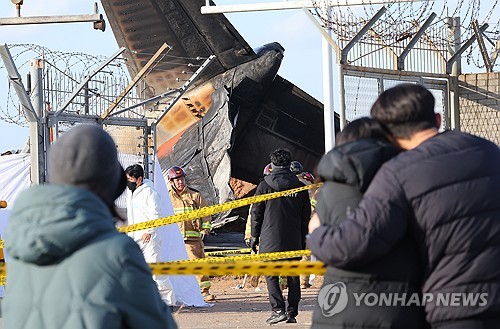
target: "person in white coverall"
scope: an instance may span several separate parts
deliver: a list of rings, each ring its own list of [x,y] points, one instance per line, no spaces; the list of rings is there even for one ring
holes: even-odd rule
[[[128,189],[127,194],[127,214],[128,224],[131,225],[167,216],[163,212],[161,204],[161,198],[159,194],[153,187],[153,183],[151,180],[144,178],[144,171],[141,165],[135,164],[126,168],[127,184]],[[127,234],[139,245],[147,263],[155,263],[161,261],[161,240],[158,235],[158,228],[152,228],[144,230],[136,231]],[[158,287],[162,299],[168,306],[174,306],[176,302],[175,296],[171,282],[168,276],[164,275],[152,275]]]

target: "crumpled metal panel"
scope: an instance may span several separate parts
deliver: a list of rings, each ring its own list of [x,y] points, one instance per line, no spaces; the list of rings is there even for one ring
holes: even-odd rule
[[[286,148],[291,152],[293,159],[302,163],[306,171],[313,172],[316,166],[324,152],[324,130],[323,107],[322,103],[318,101],[287,80],[277,75],[259,103],[252,108],[245,103],[240,104],[237,99],[233,100],[240,108],[238,116],[238,122],[233,133],[235,137],[230,154],[232,162],[232,177],[240,179],[257,185],[262,175],[263,168],[270,162],[269,154],[277,148]],[[335,129],[339,132],[339,119],[337,114],[335,120]]]
[[[160,165],[164,174],[168,168],[175,165],[183,167],[186,172],[188,185],[201,192],[209,205],[217,204],[232,200],[234,196],[229,184],[231,169],[231,161],[228,154],[233,126],[229,120],[229,98],[226,90],[219,89],[212,93],[211,110],[197,123],[186,129],[169,154],[160,158]],[[222,220],[228,213],[223,213],[213,216],[214,224]]]
[[[173,49],[167,55],[174,56],[164,60],[145,78],[150,90],[150,96],[160,94],[171,88],[176,88],[182,86],[183,82],[175,79],[186,75],[181,73],[192,58],[200,57],[205,58],[211,55],[216,55],[216,60],[209,65],[198,80],[201,83],[218,74],[257,57],[253,50],[235,29],[223,14],[202,15],[200,11],[206,0],[101,0],[105,12],[118,44],[136,53],[126,53],[128,67],[132,77],[136,75],[163,43],[167,43]]]

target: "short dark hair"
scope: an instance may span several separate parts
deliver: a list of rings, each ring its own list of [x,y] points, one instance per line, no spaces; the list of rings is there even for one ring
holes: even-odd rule
[[[408,83],[404,83],[388,89],[381,94],[372,106],[371,111],[371,116],[375,119],[385,124],[396,138],[409,139],[416,133],[420,131],[432,128],[439,128],[434,110],[435,101],[434,97],[430,91],[421,85]]]
[[[125,170],[126,174],[131,177],[137,178],[142,177],[144,178],[144,172],[143,167],[139,164],[135,164],[128,166]]]
[[[376,120],[368,117],[363,117],[352,121],[341,131],[336,135],[335,141],[335,145],[338,146],[349,143],[357,141],[362,139],[366,139],[371,138],[381,140],[388,142],[393,142],[392,138],[391,133],[387,127],[383,124]]]
[[[279,148],[281,149],[277,149],[270,154],[270,159],[272,164],[276,166],[285,166],[289,167],[291,163],[291,154],[287,149],[283,149]]]

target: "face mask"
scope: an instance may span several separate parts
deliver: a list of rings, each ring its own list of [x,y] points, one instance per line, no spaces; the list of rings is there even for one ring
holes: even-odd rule
[[[135,182],[127,181],[127,187],[133,192],[137,187],[137,183]]]

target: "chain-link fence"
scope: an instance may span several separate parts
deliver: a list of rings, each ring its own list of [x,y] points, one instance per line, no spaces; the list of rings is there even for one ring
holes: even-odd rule
[[[459,88],[460,104],[460,120],[461,130],[490,140],[500,145],[500,72],[491,72],[493,73],[470,74],[460,76]]]
[[[444,80],[431,80],[418,78],[410,79],[400,79],[396,76],[391,77],[391,74],[379,75],[363,73],[364,76],[345,75],[346,105],[346,120],[349,121],[365,116],[370,116],[370,108],[381,92],[401,83],[418,83],[423,85],[429,89],[435,98],[435,111],[441,114],[443,118],[448,117],[447,98],[447,82]],[[449,128],[447,120],[443,120],[441,130]]]

